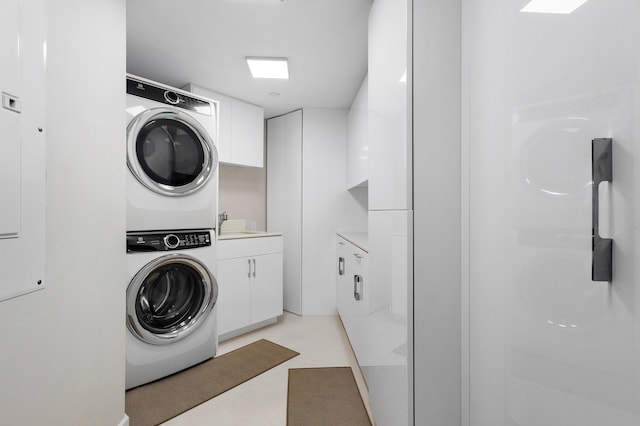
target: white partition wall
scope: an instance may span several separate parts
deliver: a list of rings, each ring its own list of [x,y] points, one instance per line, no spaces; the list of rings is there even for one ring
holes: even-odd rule
[[[0,423],[6,425],[124,425],[128,421],[124,412],[125,260],[125,183],[126,173],[125,140],[126,4],[124,0],[104,0],[88,2],[31,0],[18,2],[30,12],[46,15],[46,26],[36,30],[46,30],[46,45],[40,44],[36,51],[39,58],[46,54],[47,75],[46,88],[46,121],[42,127],[46,142],[46,235],[44,248],[46,289],[0,302],[0,322],[5,323],[0,340]],[[4,0],[0,5],[0,16],[8,20],[4,7]]]

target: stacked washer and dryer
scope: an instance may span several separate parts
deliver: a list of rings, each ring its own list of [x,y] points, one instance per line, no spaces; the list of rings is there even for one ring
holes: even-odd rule
[[[127,253],[128,279],[126,283],[126,390],[172,374],[213,357],[217,350],[216,307],[218,289],[216,279],[216,227],[218,190],[217,151],[214,142],[217,138],[217,103],[171,87],[127,74],[127,163],[130,172],[127,179]]]

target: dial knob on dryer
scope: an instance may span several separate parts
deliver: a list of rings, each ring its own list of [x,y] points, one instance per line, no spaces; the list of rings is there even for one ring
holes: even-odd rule
[[[174,249],[178,247],[180,243],[180,241],[179,237],[174,234],[169,234],[165,236],[163,240],[166,246],[171,249]]]

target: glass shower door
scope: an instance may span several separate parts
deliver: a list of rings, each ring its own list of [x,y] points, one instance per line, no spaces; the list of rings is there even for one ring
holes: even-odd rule
[[[640,147],[638,104],[640,97],[640,48],[640,3],[624,0],[592,0],[568,2],[479,0],[463,2],[465,45],[464,53],[466,89],[462,100],[469,110],[467,146],[470,160],[469,343],[470,364],[468,424],[494,426],[636,425],[640,423],[640,285],[637,275],[640,213],[637,170]],[[595,227],[601,237],[613,238],[613,268],[611,281],[592,281],[592,233]],[[592,139],[612,139],[612,182],[604,182],[593,192]]]

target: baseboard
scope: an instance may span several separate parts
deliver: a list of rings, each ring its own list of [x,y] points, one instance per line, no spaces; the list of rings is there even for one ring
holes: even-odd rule
[[[129,418],[125,413],[123,418],[118,425],[119,426],[129,426]]]
[[[218,336],[218,341],[221,342],[258,329],[276,323],[278,319],[278,316],[273,318],[269,319],[235,330],[222,334]]]

